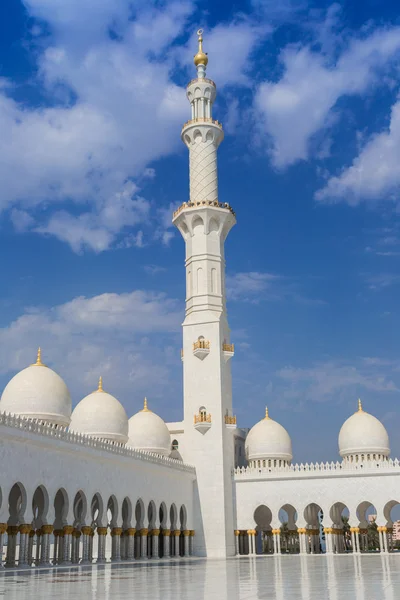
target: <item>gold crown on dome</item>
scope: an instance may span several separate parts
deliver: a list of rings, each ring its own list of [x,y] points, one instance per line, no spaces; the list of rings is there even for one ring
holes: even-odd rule
[[[43,364],[41,358],[41,349],[42,348],[38,347],[37,354],[36,362],[31,365],[34,366],[47,366]]]

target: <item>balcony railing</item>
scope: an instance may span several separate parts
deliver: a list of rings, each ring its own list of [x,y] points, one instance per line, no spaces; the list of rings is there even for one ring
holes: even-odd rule
[[[210,342],[205,340],[199,340],[193,343],[193,350],[200,349],[210,350]]]
[[[222,125],[219,121],[215,120],[210,117],[201,117],[193,119],[192,119],[185,122],[182,129],[185,129],[187,126],[199,124],[208,123],[212,124],[216,126],[221,129],[222,129]]]
[[[233,343],[231,344],[224,343],[222,347],[223,351],[228,352],[234,352],[234,345]]]
[[[226,415],[225,418],[225,424],[230,425],[235,425],[237,424],[237,420],[236,416],[232,416]]]
[[[233,216],[235,216],[235,212],[228,203],[220,203],[217,201],[202,200],[204,201],[192,202],[184,202],[173,214],[174,219],[184,210],[190,208],[200,208],[204,206],[211,206],[223,209],[229,210]]]
[[[211,414],[207,414],[204,412],[200,412],[202,413],[195,414],[194,417],[194,424],[205,423],[211,423]]]

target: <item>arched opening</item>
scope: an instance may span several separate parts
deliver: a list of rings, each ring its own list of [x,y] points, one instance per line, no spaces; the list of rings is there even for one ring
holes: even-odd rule
[[[202,405],[199,409],[200,421],[202,422],[206,422],[207,420],[207,411],[205,407],[203,406]]]
[[[109,499],[107,505],[107,523],[110,530],[118,526],[118,505],[116,497],[113,494]]]
[[[103,513],[104,509],[103,501],[101,496],[98,492],[92,497],[91,508],[91,528],[103,527],[103,523],[104,515]]]
[[[153,556],[153,542],[152,537],[153,539],[152,531],[156,529],[156,522],[157,514],[156,507],[154,501],[150,501],[147,512],[148,518],[148,526],[149,534],[147,537],[147,555],[149,558]]]
[[[175,438],[172,442],[171,447],[171,449],[172,451],[177,450],[178,452],[179,448],[179,444],[177,440]]]
[[[11,489],[8,498],[9,517],[7,522],[8,526],[6,539],[4,541],[7,546],[6,562],[6,566],[10,567],[14,567],[16,563],[17,553],[17,549],[19,545],[20,534],[18,526],[25,523],[25,514],[27,503],[27,495],[24,486],[18,481]]]
[[[304,509],[304,518],[306,522],[306,535],[305,533],[306,552],[312,554],[318,554],[326,551],[325,538],[323,523],[323,512],[321,507],[315,503],[311,503]]]
[[[278,512],[278,517],[281,523],[280,532],[280,541],[281,553],[288,554],[294,554],[300,552],[299,536],[298,536],[296,523],[297,519],[297,513],[295,508],[290,504],[284,504]]]
[[[187,524],[187,515],[186,506],[182,505],[179,512],[180,530],[181,532],[179,538],[179,554],[180,556],[184,556],[184,531],[186,530]]]
[[[35,529],[41,528],[47,521],[47,514],[49,506],[49,499],[47,491],[43,486],[39,486],[35,491],[33,496],[32,503],[33,518],[33,522]]]
[[[140,530],[144,528],[145,509],[143,499],[139,498],[136,503],[135,508],[135,525],[136,531],[135,535],[134,552],[134,558],[140,558],[140,549],[141,537]]]
[[[380,552],[380,544],[377,519],[377,511],[374,505],[368,501],[362,501],[357,508],[356,512],[359,523],[359,540],[360,552],[364,553],[375,552]]]
[[[400,550],[400,539],[397,539],[400,529],[397,524],[400,519],[400,502],[396,500],[392,500],[387,502],[384,508],[384,516],[386,520],[386,532],[383,534],[386,535],[387,549],[389,552],[396,551]],[[394,523],[396,523],[396,533],[394,530]]]
[[[177,519],[178,517],[176,505],[173,503],[170,508],[170,528],[171,532],[170,539],[170,555],[173,556],[175,555],[175,536],[174,534],[177,529]]]
[[[54,499],[54,513],[55,517],[54,522],[53,564],[59,564],[63,562],[64,558],[64,533],[63,529],[67,524],[67,518],[69,506],[68,495],[64,488],[60,488],[57,492]]]
[[[10,491],[8,499],[9,513],[8,525],[16,526],[24,522],[24,516],[26,508],[27,498],[26,491],[23,485],[19,483],[14,484]]]
[[[128,559],[132,558],[134,554],[134,550],[132,546],[135,543],[130,534],[132,533],[130,530],[132,526],[131,524],[132,518],[132,505],[130,499],[126,496],[123,501],[121,510],[122,516],[122,530],[123,528],[121,539],[121,559]]]
[[[352,551],[352,544],[349,520],[350,514],[348,507],[342,502],[338,501],[330,509],[329,514],[332,524],[331,528],[332,532],[328,534],[330,539],[325,541],[330,545],[329,551],[333,553],[347,553]]]
[[[159,520],[160,524],[159,531],[160,529],[159,538],[159,555],[161,559],[164,555],[164,530],[168,528],[167,524],[168,514],[166,504],[162,502],[159,509]]]
[[[256,526],[256,554],[274,554],[274,546],[272,529],[271,525],[272,519],[272,513],[269,507],[265,505],[261,505],[256,508],[253,516]],[[239,534],[239,554],[249,554],[248,541],[248,537],[244,531]]]

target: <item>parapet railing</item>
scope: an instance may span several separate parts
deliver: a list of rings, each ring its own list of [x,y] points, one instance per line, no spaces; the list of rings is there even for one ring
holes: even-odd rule
[[[235,212],[228,203],[220,203],[217,201],[202,200],[204,201],[192,202],[184,202],[173,214],[173,218],[175,218],[184,210],[188,208],[197,208],[205,206],[212,206],[220,208],[229,210],[235,217]]]
[[[51,424],[35,420],[25,417],[4,412],[0,412],[0,425],[29,432],[35,434],[61,440],[65,442],[82,446],[148,462],[174,468],[182,471],[195,472],[194,467],[178,460],[127,447],[120,443],[94,438],[87,435],[73,432],[64,427],[55,426]]]
[[[188,87],[193,84],[196,83],[204,83],[204,82],[208,83],[212,85],[216,88],[216,85],[214,81],[208,78],[195,78],[190,81],[187,86]]]
[[[209,123],[214,125],[221,129],[222,129],[222,124],[217,120],[213,119],[210,117],[196,117],[198,118],[191,119],[184,123],[182,129],[184,129],[188,126],[199,124]]]
[[[354,472],[361,473],[367,471],[400,471],[400,462],[398,458],[381,461],[373,460],[354,463],[338,462],[304,463],[282,466],[239,467],[233,470],[234,479],[246,479],[274,477],[278,474],[289,475],[318,473],[331,474]]]

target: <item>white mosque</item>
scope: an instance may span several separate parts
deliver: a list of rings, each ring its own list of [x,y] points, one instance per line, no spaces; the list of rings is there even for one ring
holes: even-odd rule
[[[358,553],[366,551],[368,516],[374,506],[381,554],[392,551],[392,510],[400,501],[400,461],[391,459],[388,435],[381,422],[358,405],[358,410],[344,422],[339,434],[340,461],[329,463],[293,464],[291,439],[286,429],[267,414],[248,432],[238,428],[232,408],[231,362],[234,355],[226,311],[224,241],[237,219],[229,204],[219,202],[217,180],[217,149],[224,136],[222,125],[211,116],[217,85],[206,77],[207,56],[202,49],[202,33],[199,29],[199,48],[194,60],[198,75],[186,87],[192,118],[184,124],[181,135],[190,155],[190,198],[172,216],[185,242],[186,298],[182,353],[184,388],[182,421],[165,423],[145,400],[143,409],[129,418],[120,402],[104,388],[101,377],[96,390],[81,400],[73,410],[67,385],[58,374],[43,363],[40,349],[35,363],[15,375],[4,389],[0,403],[0,556],[3,567],[27,567],[127,561],[173,557],[177,560],[190,556],[225,557],[266,553]],[[349,518],[350,537],[343,534],[343,514]]]

